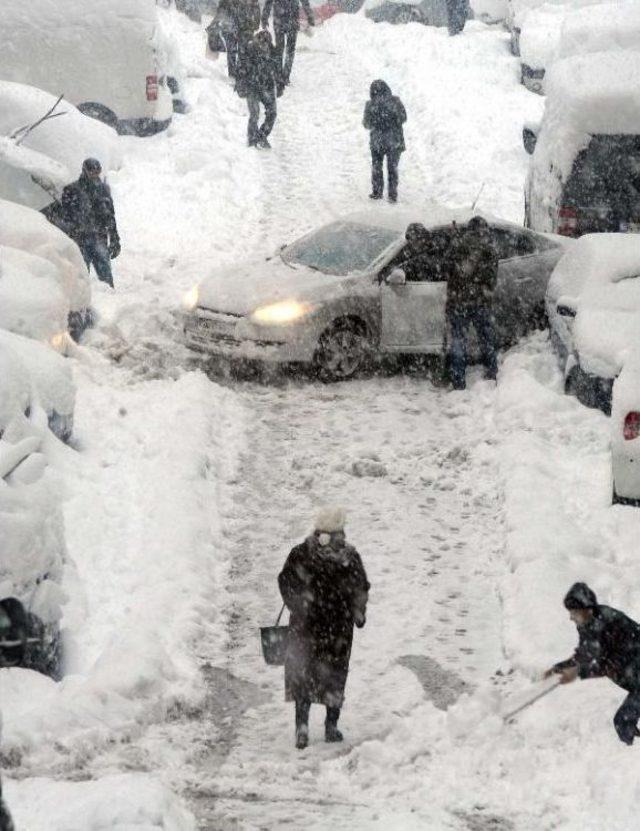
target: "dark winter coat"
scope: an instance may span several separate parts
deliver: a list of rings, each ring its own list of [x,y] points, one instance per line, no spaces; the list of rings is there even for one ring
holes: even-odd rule
[[[241,40],[249,40],[260,25],[260,8],[258,0],[220,0],[212,25],[217,22],[223,32],[229,31]]]
[[[241,97],[258,96],[264,92],[274,92],[276,87],[279,83],[281,73],[279,63],[273,47],[266,50],[253,40],[248,43],[239,63],[236,85],[236,90]]]
[[[364,624],[369,585],[361,559],[356,549],[346,543],[337,553],[328,546],[320,546],[314,535],[303,543],[293,548],[278,579],[283,600],[290,612],[289,635],[285,665],[285,686],[286,700],[306,700],[334,707],[342,706],[348,672],[354,623]]]
[[[270,15],[273,8],[274,28],[299,29],[300,9],[302,7],[310,25],[314,25],[314,16],[310,5],[309,0],[266,0],[262,13],[262,27],[267,28]]]
[[[370,131],[370,146],[373,153],[400,152],[406,150],[402,125],[408,120],[405,109],[399,98],[393,95],[387,84],[381,80],[376,80],[371,84],[370,93],[370,99],[365,106],[363,121],[364,127]]]
[[[445,258],[447,278],[447,309],[463,311],[468,308],[491,307],[497,282],[499,262],[497,252],[485,234],[467,231],[453,241]]]
[[[90,238],[98,238],[105,242],[118,238],[114,207],[109,187],[101,181],[93,182],[83,173],[77,181],[65,187],[62,194],[61,203],[66,232],[77,242],[81,243]]]
[[[604,605],[596,605],[593,616],[585,625],[578,626],[579,644],[572,658],[554,665],[553,670],[558,672],[573,666],[577,667],[580,678],[607,677],[620,687],[628,691],[640,691],[640,625],[620,611]]]

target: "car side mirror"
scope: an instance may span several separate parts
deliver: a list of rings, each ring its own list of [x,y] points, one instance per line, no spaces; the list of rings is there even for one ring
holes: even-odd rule
[[[575,318],[577,313],[576,314],[576,310],[562,303],[556,305],[556,310],[559,315],[563,317]]]
[[[403,270],[399,268],[394,268],[388,275],[386,278],[386,283],[391,286],[401,286],[406,284],[406,278],[405,274]]]
[[[522,133],[522,138],[525,151],[530,155],[533,155],[537,142],[537,136],[536,132],[529,127],[524,126]]]

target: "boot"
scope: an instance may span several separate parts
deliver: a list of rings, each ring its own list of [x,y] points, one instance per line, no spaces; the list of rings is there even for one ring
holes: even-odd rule
[[[340,714],[340,708],[336,707],[327,707],[327,714],[325,722],[325,741],[330,743],[343,741],[343,735],[337,726]]]
[[[308,722],[310,707],[310,702],[305,700],[300,701],[296,701],[295,706],[296,740],[296,749],[303,749],[307,747],[308,743]]]

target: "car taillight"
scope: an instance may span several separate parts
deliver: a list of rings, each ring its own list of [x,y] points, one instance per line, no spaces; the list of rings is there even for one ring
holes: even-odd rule
[[[558,233],[561,235],[574,236],[577,230],[578,220],[576,209],[567,207],[560,207],[558,215],[559,220],[558,229]]]
[[[158,98],[158,79],[157,75],[147,75],[146,78],[146,97],[148,101],[156,101]]]
[[[628,413],[625,419],[623,429],[623,435],[625,440],[632,440],[638,438],[640,435],[640,412],[633,411]]]

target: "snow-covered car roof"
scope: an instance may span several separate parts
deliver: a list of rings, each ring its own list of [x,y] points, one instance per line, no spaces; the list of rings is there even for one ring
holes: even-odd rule
[[[35,340],[0,329],[0,355],[4,356],[3,366],[7,365],[7,354],[15,355],[18,359],[11,362],[12,366],[20,365],[23,369],[23,379],[19,384],[15,382],[15,389],[31,389],[31,393],[47,413],[55,412],[61,415],[71,415],[74,410],[76,390],[70,361],[61,355],[49,346]],[[0,391],[4,392],[4,384],[0,380]],[[4,395],[0,393],[0,401],[4,401]],[[0,429],[3,422],[0,417]]]
[[[479,209],[472,211],[466,208],[453,208],[437,202],[429,202],[415,209],[400,208],[387,209],[383,207],[353,213],[339,217],[335,220],[385,228],[403,233],[410,223],[421,223],[427,227],[435,227],[449,225],[453,222],[463,224],[467,222],[474,216],[481,215],[488,221],[507,227],[514,227],[513,223],[494,217]]]
[[[551,65],[556,56],[561,38],[562,26],[567,14],[583,8],[597,4],[601,0],[566,0],[562,3],[546,2],[522,15],[520,22],[521,31],[519,45],[522,63],[532,68],[545,68]]]
[[[68,168],[41,152],[18,144],[11,138],[0,135],[0,197],[39,210],[54,200],[60,198],[63,188],[73,180]]]
[[[69,302],[63,291],[59,269],[47,259],[10,246],[0,245],[0,328],[40,340],[49,341],[56,336],[66,331],[69,312]]]
[[[33,86],[0,80],[0,162],[19,170],[49,178],[53,183],[58,194],[63,187],[78,176],[84,159],[88,157],[98,158],[106,171],[121,166],[122,156],[116,132],[111,128],[81,113],[64,99],[56,106],[57,97]],[[0,196],[39,209],[51,202],[51,196],[36,186],[29,189],[13,181],[6,175],[0,175]],[[34,124],[54,108],[54,116],[46,119],[28,132],[24,129]]]
[[[548,295],[554,302],[568,305],[576,310],[572,333],[581,363],[586,371],[605,376],[616,375],[629,355],[640,355],[640,236],[633,234],[603,234],[588,234],[578,239],[557,265],[549,281]]]
[[[636,0],[627,0],[623,2],[603,3],[567,13],[563,22],[560,38],[555,59],[562,59],[581,54],[616,51],[622,49],[633,49],[640,50],[640,7]]]
[[[5,200],[0,199],[0,244],[20,249],[48,260],[59,270],[61,287],[72,311],[80,311],[90,307],[91,293],[88,271],[79,249],[75,243],[61,231],[46,220],[42,214],[30,208]]]

